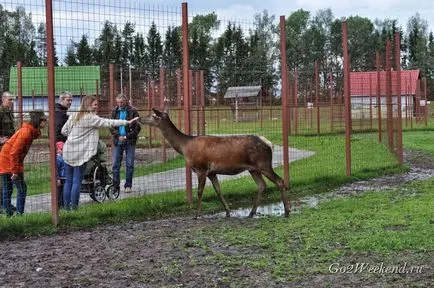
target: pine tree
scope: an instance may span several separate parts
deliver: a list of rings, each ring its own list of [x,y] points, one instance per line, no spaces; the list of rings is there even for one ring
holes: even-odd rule
[[[162,57],[163,47],[160,34],[159,33],[154,22],[152,22],[151,26],[148,33],[147,40],[147,61],[148,61],[147,65],[149,69],[151,78],[154,79],[159,79],[159,69],[162,62]]]
[[[82,37],[79,43],[75,45],[76,47],[76,51],[77,51],[75,56],[77,61],[79,65],[89,65],[93,64],[93,52],[88,42],[88,36],[86,35],[82,35]]]

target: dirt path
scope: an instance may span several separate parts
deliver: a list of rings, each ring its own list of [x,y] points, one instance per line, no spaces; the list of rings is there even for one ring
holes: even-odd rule
[[[177,218],[173,219],[144,222],[131,222],[119,225],[106,226],[86,231],[76,231],[53,236],[1,242],[0,257],[0,287],[192,287],[323,287],[327,283],[333,287],[409,287],[416,283],[425,284],[417,287],[428,287],[434,278],[427,273],[415,273],[406,275],[386,274],[373,277],[365,273],[353,274],[334,274],[324,271],[308,276],[297,275],[292,279],[299,279],[292,283],[284,283],[273,277],[268,269],[257,269],[247,266],[236,269],[225,269],[225,264],[207,261],[208,254],[221,253],[240,257],[246,253],[253,253],[242,248],[230,247],[225,243],[213,243],[211,251],[195,244],[195,240],[191,236],[194,230],[203,228],[212,229],[224,226],[228,229],[236,229],[253,225],[255,220],[243,218],[207,218],[199,220]],[[412,254],[405,252],[401,254],[390,253],[387,260],[394,259],[392,263],[401,263],[404,259],[410,263],[421,263],[434,268],[434,252]],[[374,254],[353,255],[347,259],[341,259],[343,263],[380,263],[385,260]],[[262,251],[254,251],[260,256]]]

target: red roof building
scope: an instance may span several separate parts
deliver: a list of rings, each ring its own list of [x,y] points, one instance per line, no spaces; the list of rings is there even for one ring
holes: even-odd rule
[[[351,95],[352,97],[375,96],[377,93],[377,71],[371,71],[367,72],[350,72],[350,83]],[[401,70],[401,95],[415,95],[416,93],[417,81],[421,79],[420,70]],[[380,96],[386,96],[386,71],[380,71]],[[391,75],[392,77],[392,95],[397,96],[397,80],[398,78],[397,71],[392,71]]]
[[[377,71],[371,71],[369,72],[350,72],[350,79],[351,102],[352,116],[354,118],[370,118],[371,108],[377,108]],[[420,97],[420,90],[418,94],[417,88],[421,78],[420,70],[401,70],[401,83],[400,88],[401,108],[404,115],[415,112],[417,109],[416,105],[422,105]],[[382,112],[382,117],[385,117],[387,109],[386,88],[386,72],[382,70],[379,74],[380,86],[379,84],[380,96],[379,98]],[[394,112],[398,111],[398,75],[397,71],[391,71],[392,104],[392,108]],[[377,116],[375,112],[373,117]]]

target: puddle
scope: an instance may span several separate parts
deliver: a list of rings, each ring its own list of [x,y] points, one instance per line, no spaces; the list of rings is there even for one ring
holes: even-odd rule
[[[257,212],[254,218],[257,218],[273,216],[284,216],[284,208],[282,202],[277,202],[279,203],[274,203],[266,205],[260,206],[257,208]],[[307,197],[299,200],[291,201],[291,214],[297,213],[295,214],[301,213],[302,208],[316,208],[320,201],[320,199],[316,197]],[[240,218],[244,218],[249,216],[251,210],[251,206],[247,208],[242,208],[235,210],[231,210],[231,217]],[[205,216],[211,218],[218,218],[225,217],[225,212],[221,212],[216,214]]]
[[[320,202],[327,201],[333,199],[359,195],[365,192],[390,190],[408,182],[416,180],[423,180],[434,177],[434,169],[416,167],[412,167],[408,173],[381,177],[374,179],[359,181],[343,185],[337,189],[322,195],[305,197],[297,200],[291,200],[291,213],[301,213],[302,208],[316,208]],[[282,202],[272,204],[260,206],[257,209],[257,213],[253,218],[257,218],[273,216],[284,216],[284,208]],[[248,217],[251,207],[234,210],[231,210],[231,217],[239,218]],[[217,218],[225,217],[225,212],[221,212],[216,214],[205,216],[210,218],[219,217]]]

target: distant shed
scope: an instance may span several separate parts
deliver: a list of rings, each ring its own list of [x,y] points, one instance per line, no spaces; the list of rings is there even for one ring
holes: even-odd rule
[[[259,120],[259,109],[262,92],[262,86],[237,86],[235,87],[229,87],[224,95],[224,99],[227,99],[231,101],[231,106],[233,113],[234,117],[234,121],[238,122],[240,121]]]

